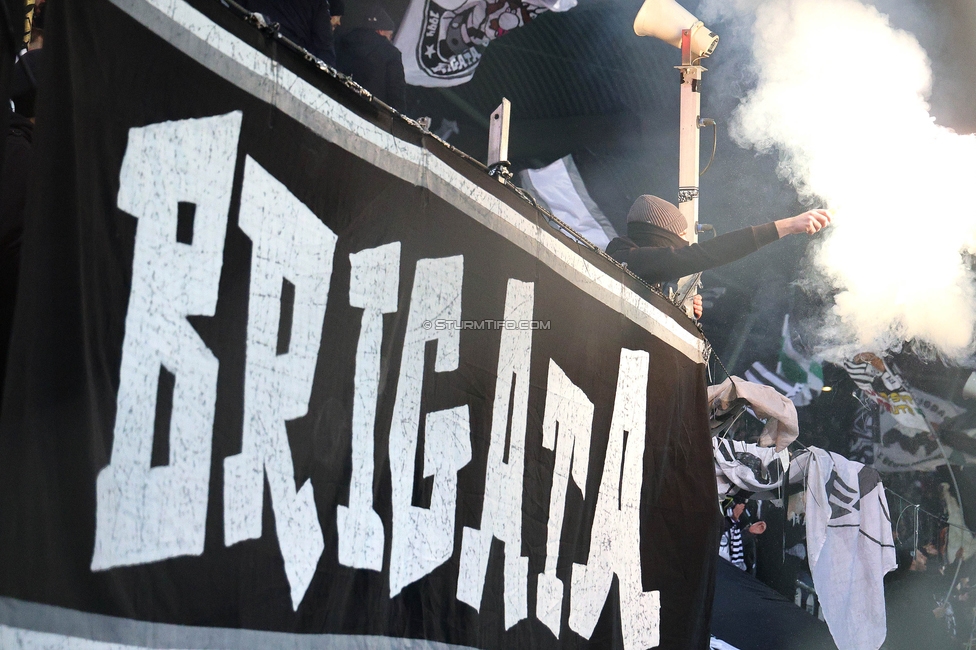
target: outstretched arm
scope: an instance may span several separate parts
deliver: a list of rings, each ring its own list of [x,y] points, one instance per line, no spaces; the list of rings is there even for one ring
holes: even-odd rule
[[[763,246],[787,235],[803,233],[815,233],[830,224],[831,216],[827,210],[820,209],[809,211],[793,217],[724,234],[701,243],[679,248],[661,247],[638,247],[632,243],[615,246],[615,242],[628,242],[628,240],[614,240],[606,251],[616,260],[627,264],[633,273],[650,283],[665,281],[717,267],[744,257]]]
[[[774,222],[780,238],[792,234],[799,234],[803,233],[814,234],[831,223],[831,216],[828,210],[824,209],[811,210],[790,218],[778,220]]]

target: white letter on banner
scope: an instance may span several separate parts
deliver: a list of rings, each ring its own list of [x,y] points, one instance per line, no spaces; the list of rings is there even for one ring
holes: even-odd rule
[[[392,535],[390,565],[390,596],[395,596],[406,586],[428,574],[449,559],[453,553],[457,495],[457,471],[468,463],[471,457],[468,406],[428,413],[426,418],[423,477],[434,477],[430,509],[412,505],[424,372],[425,350],[427,341],[437,341],[435,372],[455,371],[459,365],[460,330],[433,328],[433,320],[460,321],[463,256],[439,259],[422,259],[417,262],[389,439],[389,456],[392,492]]]
[[[658,591],[643,592],[640,547],[640,507],[646,428],[646,409],[649,363],[648,352],[622,349],[614,407],[606,455],[591,533],[590,554],[586,565],[573,563],[569,626],[584,638],[589,639],[604,607],[615,573],[619,581],[620,617],[625,650],[631,650],[655,647],[659,644],[660,596]]]
[[[91,566],[93,571],[203,553],[204,546],[218,362],[186,319],[188,315],[214,316],[241,120],[240,111],[222,116],[169,122],[131,129],[121,169],[117,206],[138,219],[134,248],[132,278],[122,351],[111,461],[98,475],[95,545]],[[168,465],[151,467],[157,396],[161,366],[174,375]],[[188,244],[177,241],[179,202],[194,206]]]
[[[543,428],[543,447],[556,450],[549,510],[545,572],[538,577],[536,616],[559,638],[564,590],[562,581],[555,575],[559,554],[561,533],[564,517],[566,496],[572,466],[572,478],[585,497],[585,492],[594,406],[579,387],[575,386],[556,363],[550,360]]]
[[[525,437],[529,384],[532,329],[502,329],[495,391],[490,444],[488,454],[483,507],[480,530],[464,527],[457,591],[458,599],[480,610],[492,538],[496,537],[505,543],[505,567],[504,572],[505,626],[507,630],[527,616],[527,596],[528,558],[521,557],[522,535],[522,504]],[[507,288],[504,321],[532,321],[535,284],[509,279]],[[510,443],[506,451],[506,432],[511,407]]]
[[[352,420],[352,467],[348,506],[339,505],[337,511],[338,557],[340,564],[356,568],[382,570],[384,543],[383,523],[373,507],[374,451],[374,431],[381,367],[381,349],[383,329],[383,314],[397,312],[400,262],[400,242],[394,243],[350,254],[351,267],[349,305],[364,309],[357,349]]]
[[[285,422],[302,417],[307,413],[330,286],[336,235],[278,181],[248,156],[246,162],[238,225],[253,242],[248,312],[242,453],[224,459],[224,516],[226,545],[261,537],[265,471],[268,478],[277,534],[294,610],[302,601],[325,545],[309,481],[297,488]],[[295,285],[291,332],[286,332],[287,352],[278,354],[282,291],[285,278]]]

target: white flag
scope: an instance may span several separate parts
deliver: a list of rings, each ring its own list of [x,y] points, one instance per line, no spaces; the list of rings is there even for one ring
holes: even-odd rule
[[[805,476],[806,494],[806,528],[808,560],[817,594],[831,634],[838,647],[851,650],[878,650],[886,636],[886,617],[883,576],[897,566],[890,516],[884,489],[877,471],[823,450],[811,447],[810,452],[795,459],[791,467],[790,480]]]
[[[566,11],[576,6],[576,0],[411,0],[394,42],[402,53],[406,83],[413,85],[432,87],[456,86],[465,83],[472,77],[485,49],[491,41],[529,22],[542,13],[548,11]]]
[[[588,193],[570,154],[544,168],[524,171],[519,174],[522,187],[533,192],[557,218],[572,228],[590,242],[604,249],[612,238],[617,236],[615,229]]]

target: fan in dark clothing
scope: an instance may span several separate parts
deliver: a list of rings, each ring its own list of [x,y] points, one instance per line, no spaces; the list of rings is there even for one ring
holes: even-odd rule
[[[339,36],[337,43],[337,67],[381,101],[398,110],[403,110],[405,103],[405,79],[401,53],[391,42],[395,25],[387,13],[379,5],[372,5],[363,18]]]
[[[804,233],[813,234],[830,224],[831,218],[827,210],[812,210],[793,217],[735,231],[714,238],[700,244],[690,244],[683,239],[688,227],[687,222],[676,206],[656,196],[641,195],[628,212],[628,238],[614,238],[608,245],[606,252],[617,261],[625,264],[636,275],[650,284],[658,284],[717,267],[739,259],[786,235]],[[699,297],[694,306],[696,317],[701,317],[701,303]]]
[[[343,16],[344,10],[344,0],[244,0],[240,3],[248,10],[262,14],[271,22],[279,24],[282,35],[304,48],[319,59],[332,66],[336,66],[336,58],[333,34],[333,17]]]

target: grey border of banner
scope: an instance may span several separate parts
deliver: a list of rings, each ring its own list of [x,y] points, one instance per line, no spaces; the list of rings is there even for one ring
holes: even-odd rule
[[[589,295],[622,314],[696,363],[703,363],[704,342],[637,294],[580,256],[551,234],[423,148],[400,140],[331,99],[308,82],[231,34],[182,0],[109,0],[115,5],[179,50],[244,91],[271,104],[325,139],[391,174],[416,186],[424,187],[487,227],[531,254]]]
[[[70,640],[104,643],[158,650],[317,650],[327,648],[331,650],[474,650],[469,647],[419,639],[397,638],[381,636],[329,634],[303,634],[227,628],[184,626],[140,621],[84,612],[0,596],[0,625],[22,633],[29,642],[32,634],[53,634],[68,643],[57,646],[69,650],[73,647],[85,647],[80,644],[71,645]]]

